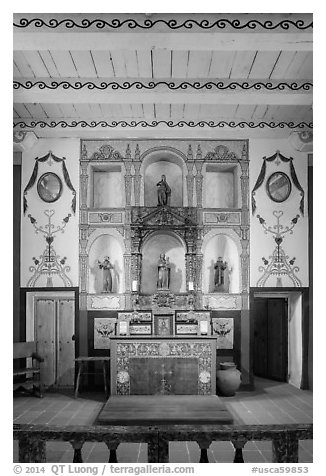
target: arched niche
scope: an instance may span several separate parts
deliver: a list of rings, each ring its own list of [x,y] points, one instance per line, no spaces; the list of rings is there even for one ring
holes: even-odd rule
[[[203,293],[210,293],[214,292],[214,275],[215,271],[214,266],[218,258],[222,256],[222,260],[227,262],[227,269],[225,275],[225,279],[229,286],[229,293],[240,293],[241,271],[240,264],[241,244],[236,234],[231,230],[222,230],[209,234],[204,241],[202,250],[203,254],[202,285],[203,284]]]
[[[178,207],[186,206],[186,189],[185,178],[186,174],[185,157],[181,152],[173,148],[159,147],[146,152],[142,157],[142,167],[141,171],[144,181],[143,194],[142,201],[145,206],[157,206],[158,202],[157,197],[157,188],[156,184],[161,180],[162,175],[165,175],[168,183],[171,189],[171,196],[170,205]]]
[[[90,293],[103,293],[103,283],[102,270],[99,269],[98,264],[98,260],[102,262],[105,256],[109,256],[111,264],[113,265],[113,270],[111,270],[112,280],[112,293],[124,293],[124,264],[123,247],[117,238],[110,234],[103,233],[94,238],[88,250],[89,262],[89,268],[88,291]]]
[[[171,267],[170,276],[170,291],[177,293],[184,292],[186,291],[185,251],[185,247],[181,239],[173,233],[165,232],[155,232],[145,241],[142,251],[141,293],[152,294],[157,291],[157,285],[158,271],[157,264],[161,253],[164,253],[169,259]]]

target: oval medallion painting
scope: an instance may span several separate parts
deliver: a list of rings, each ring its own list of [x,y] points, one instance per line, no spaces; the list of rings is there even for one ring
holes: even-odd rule
[[[37,189],[39,195],[42,200],[48,203],[56,202],[61,195],[62,191],[62,182],[59,176],[52,172],[47,172],[42,175],[38,180]]]
[[[286,200],[289,196],[291,192],[291,182],[288,176],[283,172],[276,172],[271,174],[267,181],[266,185],[268,196],[274,201],[280,203]]]

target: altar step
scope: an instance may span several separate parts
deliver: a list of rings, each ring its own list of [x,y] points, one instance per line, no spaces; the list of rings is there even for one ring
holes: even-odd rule
[[[102,425],[119,425],[123,426],[138,425],[174,425],[178,424],[182,425],[191,424],[203,425],[208,424],[229,424],[233,423],[233,418],[220,398],[214,395],[205,396],[191,395],[163,395],[146,396],[143,395],[139,396],[114,396],[110,397],[96,420],[95,424]]]

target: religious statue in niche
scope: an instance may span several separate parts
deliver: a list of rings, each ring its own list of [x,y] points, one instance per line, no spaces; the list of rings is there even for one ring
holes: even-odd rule
[[[170,281],[170,267],[169,258],[164,255],[166,254],[162,253],[158,261],[158,272],[157,289],[160,290],[167,290],[169,289]]]
[[[170,206],[171,189],[166,181],[166,176],[162,175],[161,179],[157,184],[158,202],[158,206]]]
[[[226,281],[227,262],[223,261],[222,257],[218,257],[218,258],[214,266],[215,271],[214,276],[214,292],[228,292],[228,284]]]
[[[108,292],[112,292],[112,278],[111,269],[113,269],[113,265],[112,265],[108,256],[105,256],[103,262],[97,261],[99,269],[103,270],[103,292],[107,293]]]

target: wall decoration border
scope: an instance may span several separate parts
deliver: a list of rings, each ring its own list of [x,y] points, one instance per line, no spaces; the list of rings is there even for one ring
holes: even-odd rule
[[[179,22],[174,18],[168,20],[162,19],[151,20],[147,18],[142,22],[129,18],[122,20],[115,18],[109,21],[97,18],[91,20],[86,18],[81,19],[79,23],[70,18],[59,20],[55,18],[51,18],[47,21],[37,17],[32,19],[25,18],[21,18],[18,23],[13,22],[13,27],[22,29],[30,27],[39,28],[43,27],[53,29],[60,27],[66,28],[70,30],[74,28],[85,30],[92,27],[99,30],[108,29],[116,30],[124,27],[133,30],[137,28],[144,30],[149,30],[157,25],[164,26],[171,30],[179,30],[181,29],[190,30],[195,27],[205,30],[223,30],[227,28],[232,28],[236,30],[241,30],[248,29],[252,31],[261,28],[265,30],[275,30],[279,29],[287,31],[292,27],[298,30],[307,30],[313,28],[313,22],[307,23],[303,20],[299,19],[295,21],[287,19],[275,23],[271,20],[267,20],[263,22],[256,19],[251,19],[246,22],[242,22],[238,19],[221,18],[212,22],[207,19],[197,20],[189,18],[183,21]]]
[[[268,122],[261,121],[256,123],[252,121],[248,122],[244,121],[237,122],[231,121],[221,121],[217,122],[211,121],[186,121],[182,120],[177,122],[161,120],[148,122],[144,120],[127,122],[123,120],[108,122],[104,120],[96,121],[96,120],[88,122],[84,120],[75,120],[68,122],[63,120],[47,122],[43,120],[39,120],[27,122],[17,120],[19,121],[13,123],[13,128],[28,129],[33,129],[38,127],[42,129],[47,128],[55,129],[56,128],[75,128],[77,127],[93,129],[98,127],[105,128],[128,128],[126,127],[133,128],[139,127],[146,128],[154,128],[158,126],[164,125],[170,128],[181,128],[185,127],[194,128],[202,128],[206,127],[211,128],[220,128],[229,127],[233,129],[243,129],[247,127],[251,129],[261,128],[259,129],[267,128],[274,129],[278,128],[282,129],[286,128],[293,129],[298,129],[313,128],[313,122],[300,122],[298,123],[281,121],[277,123],[272,121]]]
[[[257,91],[264,90],[277,90],[282,91],[286,90],[297,91],[310,91],[313,87],[313,83],[309,82],[300,83],[296,82],[289,83],[283,82],[249,82],[245,81],[241,83],[236,81],[225,82],[221,81],[214,82],[214,81],[203,82],[197,81],[192,82],[188,81],[174,82],[176,81],[150,81],[146,83],[139,81],[135,81],[131,82],[127,81],[120,83],[116,81],[109,81],[111,82],[101,81],[96,83],[91,81],[80,81],[70,82],[66,80],[62,81],[55,81],[51,80],[50,82],[29,80],[24,82],[17,80],[13,80],[13,89],[17,90],[21,89],[30,90],[34,88],[54,90],[61,88],[65,90],[69,89],[80,90],[84,89],[91,90],[105,90],[109,89],[114,90],[128,90],[134,88],[138,90],[144,89],[151,90],[161,86],[165,86],[170,90],[185,90],[189,89],[200,90],[204,89],[209,90],[215,89],[220,90],[253,90]]]

